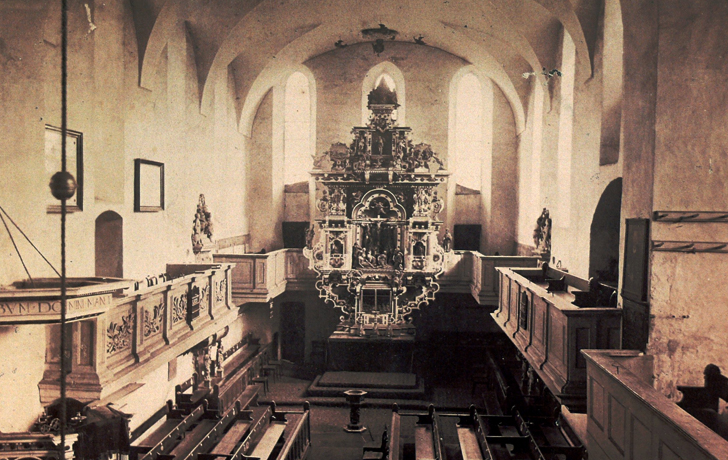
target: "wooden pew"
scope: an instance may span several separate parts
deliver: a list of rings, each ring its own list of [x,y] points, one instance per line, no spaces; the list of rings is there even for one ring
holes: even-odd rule
[[[181,442],[167,454],[162,454],[157,457],[157,460],[191,460],[197,458],[198,454],[204,451],[208,450],[216,444],[227,427],[231,424],[239,410],[239,406],[232,408],[228,411],[219,419],[216,418],[217,412],[208,410],[204,415],[202,420],[193,428],[186,432]]]
[[[177,409],[172,409],[168,415],[167,420],[145,439],[137,445],[131,447],[131,451],[130,458],[137,458],[139,454],[144,454],[140,460],[152,460],[157,459],[159,455],[169,451],[175,445],[188,429],[207,412],[207,401],[202,403],[185,416],[182,412]]]
[[[239,404],[235,406],[237,411],[232,422],[229,426],[227,430],[209,453],[202,453],[197,456],[198,460],[220,460],[230,458],[234,452],[239,443],[245,438],[254,422],[253,415],[253,411],[245,410],[237,410],[240,406]]]
[[[392,416],[389,431],[386,426],[382,436],[382,440],[380,446],[364,446],[363,451],[362,460],[399,460],[401,457],[400,447],[401,423],[398,405],[394,402],[392,410]]]
[[[419,460],[443,460],[442,447],[440,441],[440,431],[434,405],[430,405],[427,413],[418,415],[418,419],[415,426],[415,442],[416,458]]]
[[[266,412],[251,429],[246,438],[229,457],[232,460],[241,460],[249,458],[256,458],[262,460],[301,460],[306,456],[310,443],[310,405],[306,402],[302,411],[291,411],[283,412],[277,411],[274,404],[267,408]],[[272,456],[277,446],[281,447],[277,455]]]
[[[308,452],[310,445],[310,405],[306,401],[303,406],[303,413],[298,417],[289,433],[286,433],[287,438],[280,452],[277,457],[277,460],[301,460],[305,458]],[[289,414],[298,414],[298,412],[286,412]]]
[[[494,458],[492,453],[489,448],[486,440],[485,431],[476,409],[475,406],[470,406],[468,416],[459,416],[459,421],[457,425],[457,433],[463,460],[481,460],[485,459],[489,460]]]
[[[699,387],[678,385],[677,389],[684,395],[678,405],[725,439],[728,439],[728,424],[719,414],[719,400],[722,399],[728,402],[728,377],[723,376],[719,367],[713,364],[708,364],[704,370],[704,387]]]
[[[175,403],[178,408],[184,411],[188,412],[197,407],[208,395],[211,389],[200,386],[199,377],[195,372],[191,378],[175,387]]]

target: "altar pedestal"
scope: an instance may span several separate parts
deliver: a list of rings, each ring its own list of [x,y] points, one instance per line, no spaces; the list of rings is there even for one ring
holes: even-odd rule
[[[335,332],[328,338],[328,354],[327,371],[379,372],[412,373],[412,366],[415,340],[414,336],[401,336],[391,337],[377,336],[373,337],[357,336]]]

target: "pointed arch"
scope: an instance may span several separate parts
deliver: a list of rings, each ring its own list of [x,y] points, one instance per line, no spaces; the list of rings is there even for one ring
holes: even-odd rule
[[[400,126],[406,126],[406,102],[405,81],[403,73],[396,65],[389,61],[383,61],[370,69],[365,76],[362,83],[362,124],[364,125],[368,122],[369,116],[369,110],[367,107],[368,99],[368,95],[384,77],[389,86],[393,80],[395,88],[391,88],[397,93],[397,100],[400,105],[397,110],[397,121]]]

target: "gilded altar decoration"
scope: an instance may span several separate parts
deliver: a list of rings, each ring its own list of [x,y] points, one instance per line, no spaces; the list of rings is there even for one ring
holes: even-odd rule
[[[195,215],[193,222],[193,231],[192,238],[193,251],[196,255],[201,251],[205,244],[212,242],[213,232],[213,226],[211,217],[211,213],[206,206],[204,194],[200,194]]]
[[[444,251],[437,238],[442,224],[438,215],[443,210],[446,181],[449,174],[429,144],[412,142],[409,127],[397,127],[392,112],[398,107],[396,94],[383,83],[369,94],[368,106],[372,113],[367,126],[353,128],[351,144],[334,143],[329,150],[315,157],[312,174],[316,183],[316,209],[319,214],[307,232],[305,254],[318,277],[316,285],[321,297],[341,310],[339,331],[360,335],[373,334],[392,336],[414,333],[412,312],[432,301],[439,288],[437,278],[443,272]]]
[[[128,315],[125,315],[120,318],[121,322],[119,323],[111,321],[107,329],[107,348],[106,353],[109,355],[131,348],[131,344],[132,334],[134,326],[134,312],[130,311]]]

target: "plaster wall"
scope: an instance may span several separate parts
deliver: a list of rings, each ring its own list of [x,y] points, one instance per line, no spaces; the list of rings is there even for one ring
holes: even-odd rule
[[[0,380],[6,389],[0,396],[0,432],[26,431],[30,428],[42,411],[39,395],[38,384],[43,376],[45,358],[46,328],[40,325],[20,325],[18,326],[0,326],[0,347],[4,350],[3,357],[0,361]]]
[[[602,69],[597,67],[591,75],[580,75],[581,67],[577,66],[577,74],[551,78],[545,89],[543,123],[541,128],[540,177],[539,197],[529,197],[527,190],[519,191],[518,246],[533,246],[532,235],[536,220],[543,206],[549,209],[553,221],[552,230],[552,263],[559,263],[577,276],[589,278],[590,229],[597,203],[607,185],[614,179],[621,176],[622,162],[600,167],[600,146],[602,115],[600,110],[593,109],[602,105]],[[572,137],[568,154],[571,182],[568,190],[570,206],[566,211],[559,211],[559,204],[565,199],[560,194],[558,179],[558,156],[561,112],[563,108],[561,102],[561,78],[575,78],[574,91]],[[521,147],[520,172],[530,175],[530,161],[534,161],[534,154]],[[533,137],[533,130],[539,131],[539,126],[532,126],[529,134]],[[535,124],[530,111],[528,123]],[[564,212],[568,212],[568,222],[564,222]],[[539,203],[528,202],[534,199]]]
[[[83,210],[67,216],[67,267],[69,276],[94,276],[95,266],[95,219],[109,209],[123,217],[123,276],[132,279],[163,272],[167,262],[194,262],[191,246],[192,222],[199,196],[204,193],[213,217],[215,238],[242,234],[246,231],[244,192],[239,185],[244,177],[241,135],[237,134],[230,81],[225,78],[216,88],[214,113],[209,117],[200,116],[194,51],[182,27],[172,36],[162,54],[151,62],[156,67],[149,89],[139,87],[137,45],[131,11],[126,2],[86,2],[93,10],[96,30],[90,32],[83,1],[69,1],[68,128],[83,133]],[[60,269],[60,215],[47,212],[47,204],[52,203],[44,157],[45,124],[60,127],[60,71],[59,2],[10,2],[0,6],[0,39],[4,55],[0,62],[3,81],[0,97],[3,148],[0,170],[5,185],[0,188],[0,204],[54,266]],[[14,330],[3,328],[0,338],[6,350],[24,350],[20,353],[6,353],[0,361],[0,373],[9,388],[13,388],[1,402],[0,431],[27,430],[41,411],[37,384],[41,380],[45,348],[45,327],[30,324]],[[165,164],[165,211],[149,213],[134,212],[134,158],[154,160]],[[0,285],[28,278],[8,236],[0,237]],[[11,229],[32,277],[56,276],[15,229]],[[154,373],[139,394],[163,403],[169,388]],[[158,385],[167,389],[156,395]]]
[[[724,58],[728,52],[728,32],[724,26],[728,18],[728,6],[723,2],[702,0],[685,5],[681,2],[666,0],[660,2],[659,15],[656,122],[655,127],[654,194],[653,211],[727,211],[728,207],[728,139],[726,105],[728,97],[728,61]],[[725,305],[728,300],[728,288],[724,279],[728,269],[728,258],[725,254],[661,252],[652,251],[651,260],[651,319],[648,352],[655,355],[655,387],[670,397],[676,397],[675,385],[702,385],[702,371],[709,362],[715,364],[725,371],[728,367],[725,351],[728,345]],[[652,240],[728,242],[728,227],[724,224],[691,223],[673,224],[652,222]]]
[[[166,263],[194,261],[191,245],[192,222],[199,194],[204,194],[215,225],[215,238],[243,234],[245,205],[240,187],[227,187],[220,184],[235,184],[243,172],[242,137],[235,129],[234,111],[228,110],[225,117],[204,117],[199,114],[194,52],[182,27],[172,36],[161,56],[153,62],[157,75],[149,90],[138,86],[138,55],[131,10],[125,2],[90,4],[94,10],[97,29],[90,33],[83,2],[71,0],[69,16],[69,55],[68,128],[83,133],[84,176],[83,211],[68,215],[68,276],[89,276],[94,274],[94,223],[97,216],[108,209],[122,216],[124,228],[124,277],[138,278],[163,271]],[[60,267],[59,215],[46,212],[51,199],[44,161],[44,124],[60,126],[60,42],[56,2],[29,2],[22,5],[14,2],[0,8],[0,36],[9,54],[1,61],[3,80],[1,123],[6,126],[2,170],[7,186],[0,189],[0,203],[55,267]],[[137,157],[165,163],[165,211],[151,213],[134,213],[134,161]],[[9,239],[0,237],[0,285],[27,277]],[[55,275],[25,241],[18,241],[32,277]],[[226,82],[221,87],[216,110],[233,106]],[[15,231],[16,240],[23,240]]]

